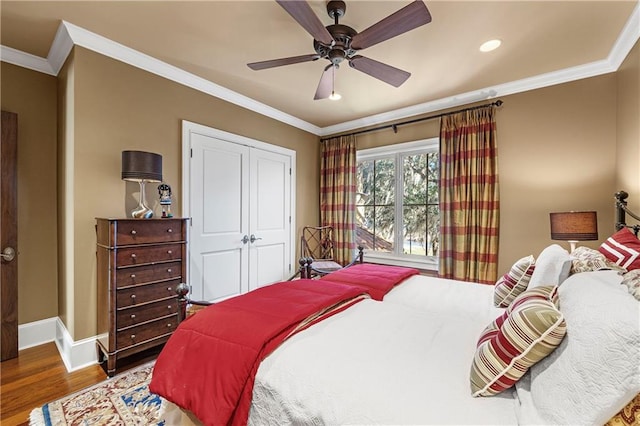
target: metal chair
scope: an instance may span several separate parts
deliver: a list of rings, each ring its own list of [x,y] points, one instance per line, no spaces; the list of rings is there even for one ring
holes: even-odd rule
[[[318,275],[323,275],[343,268],[343,266],[335,261],[334,243],[333,234],[333,227],[329,226],[314,227],[310,226],[305,226],[302,231],[300,249],[301,247],[301,258],[311,259],[313,264],[313,269],[316,270]]]

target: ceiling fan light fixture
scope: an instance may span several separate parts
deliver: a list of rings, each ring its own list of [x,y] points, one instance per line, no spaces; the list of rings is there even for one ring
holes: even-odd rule
[[[479,49],[482,52],[488,52],[492,51],[496,49],[501,45],[502,41],[499,39],[492,39],[482,44]]]

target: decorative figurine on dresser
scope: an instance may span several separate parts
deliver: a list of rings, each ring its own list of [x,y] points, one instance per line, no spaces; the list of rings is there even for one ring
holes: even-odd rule
[[[158,186],[158,190],[160,197],[160,203],[162,210],[162,218],[169,218],[173,217],[171,210],[171,205],[172,201],[171,196],[172,195],[171,188],[168,184],[164,183]]]
[[[186,280],[187,219],[178,218],[156,219],[114,219],[98,218],[96,227],[97,235],[97,303],[98,348],[102,361],[106,358],[108,376],[116,373],[116,361],[144,350],[164,344],[178,325],[178,307],[176,301],[176,287]]]

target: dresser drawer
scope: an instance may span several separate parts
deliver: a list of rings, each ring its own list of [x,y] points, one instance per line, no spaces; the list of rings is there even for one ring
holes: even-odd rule
[[[173,314],[177,314],[178,310],[177,302],[175,298],[171,298],[166,300],[150,303],[146,305],[139,305],[131,307],[118,309],[117,316],[117,329],[120,330],[123,328],[139,324],[158,318]]]
[[[116,238],[115,245],[119,246],[126,245],[144,244],[166,242],[183,241],[184,237],[182,227],[184,222],[181,220],[159,219],[157,220],[131,220],[119,222],[116,231]]]
[[[173,332],[177,326],[177,315],[172,315],[172,316],[160,319],[123,330],[116,333],[116,345],[119,351],[127,347]]]
[[[123,289],[118,289],[116,295],[116,302],[118,309],[139,305],[170,297],[176,297],[175,289],[179,284],[181,280],[168,281],[131,287]]]
[[[116,274],[116,286],[118,289],[123,287],[163,280],[176,279],[180,280],[182,271],[182,262],[172,262],[132,267],[117,269]]]
[[[181,260],[182,254],[182,244],[165,244],[167,245],[151,246],[141,246],[122,248],[117,249],[116,260],[118,267],[144,264],[169,261],[174,260]]]

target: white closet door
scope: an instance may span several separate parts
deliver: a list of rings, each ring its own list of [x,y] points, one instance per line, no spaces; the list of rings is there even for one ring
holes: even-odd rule
[[[249,228],[251,233],[256,239],[250,243],[249,256],[249,288],[254,289],[264,285],[284,280],[290,275],[291,207],[291,157],[283,154],[271,152],[259,149],[251,149],[250,160],[250,201]]]
[[[192,222],[189,245],[190,259],[190,283],[192,287],[191,299],[197,300],[218,301],[249,291],[249,265],[248,244],[241,241],[249,232],[249,153],[250,149],[246,146],[199,134],[191,134],[190,193],[190,211]]]

